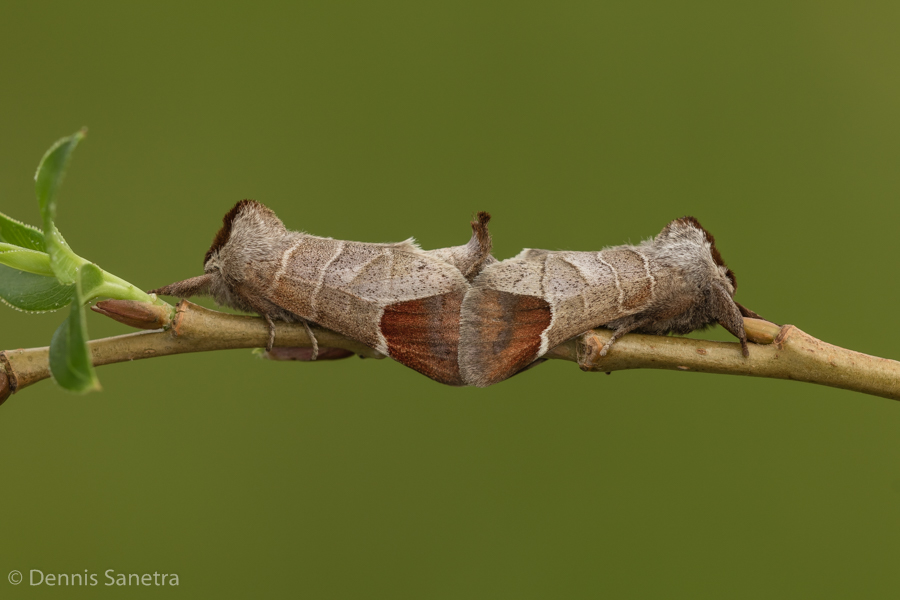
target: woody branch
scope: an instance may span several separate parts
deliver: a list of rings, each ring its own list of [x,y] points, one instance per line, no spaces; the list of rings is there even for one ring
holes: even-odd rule
[[[743,357],[737,344],[675,337],[629,334],[618,341],[607,356],[601,357],[598,352],[613,333],[607,330],[589,331],[552,349],[544,357],[575,362],[585,371],[609,372],[628,369],[649,368],[751,376],[795,380],[851,390],[892,399],[900,400],[900,362],[871,356],[824,343],[791,325],[780,326],[761,320],[744,318],[744,326],[751,344],[749,359]],[[164,308],[145,303],[114,300],[99,303],[94,310],[131,326],[152,330],[90,341],[89,346],[95,366],[165,355],[228,349],[264,347],[268,338],[268,327],[262,318],[233,315],[203,308],[187,301],[180,302],[173,319]],[[0,351],[0,403],[11,394],[50,376],[48,347]],[[325,329],[313,328],[320,348],[340,349],[333,354],[336,358],[353,354],[371,358],[383,358],[382,354],[360,343]],[[279,347],[309,348],[313,345],[304,325],[279,322],[276,326],[276,343]],[[291,354],[276,348],[274,357],[288,358]]]

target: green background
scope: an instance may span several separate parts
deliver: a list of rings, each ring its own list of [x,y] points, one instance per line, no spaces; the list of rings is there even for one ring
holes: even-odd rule
[[[587,250],[651,237],[673,218],[694,214],[713,234],[739,281],[737,300],[775,321],[793,323],[821,340],[897,359],[900,160],[900,5],[896,2],[535,2],[267,4],[152,2],[5,3],[0,18],[0,211],[38,223],[32,178],[39,159],[53,141],[88,125],[62,191],[57,223],[75,251],[146,290],[201,273],[203,256],[225,212],[242,197],[263,201],[290,227],[346,240],[395,241],[414,235],[427,249],[463,243],[474,211],[492,211],[496,256],[505,259],[524,247]],[[394,362],[351,359],[318,364],[265,363],[244,350],[162,358],[100,368],[103,392],[73,397],[45,381],[14,396],[0,410],[0,597],[122,596],[364,598],[849,598],[895,598],[900,591],[900,404],[861,394],[784,381],[652,371],[587,374],[556,360],[486,390],[443,387]],[[65,313],[32,316],[0,306],[0,348],[45,346]],[[13,587],[5,580],[9,570],[100,574],[96,588]],[[179,588],[106,588],[106,571],[179,573]],[[91,313],[91,337],[124,333],[128,329]],[[733,339],[719,328],[704,336]]]

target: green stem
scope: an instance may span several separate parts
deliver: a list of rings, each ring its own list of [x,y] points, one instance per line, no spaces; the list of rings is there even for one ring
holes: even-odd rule
[[[101,269],[103,276],[103,283],[91,291],[91,296],[85,300],[89,301],[99,297],[103,297],[121,300],[131,300],[151,303],[155,305],[172,308],[171,305],[157,297],[149,295],[132,284],[116,276]]]

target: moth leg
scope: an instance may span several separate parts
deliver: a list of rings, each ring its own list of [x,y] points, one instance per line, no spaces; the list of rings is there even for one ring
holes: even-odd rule
[[[319,350],[317,340],[307,320],[302,320],[305,330],[312,344],[312,354],[310,360],[314,361],[318,359]]]
[[[742,354],[745,358],[749,357],[749,350],[747,338],[743,326],[743,320],[737,321],[733,319],[725,318],[720,320],[717,322],[733,335],[739,339],[742,349]]]
[[[730,295],[723,289],[719,286],[715,286],[715,298],[717,301],[717,322],[733,335],[739,339],[742,347],[742,353],[745,358],[749,356],[749,351],[746,334],[744,329],[741,311],[738,304],[734,302]]]
[[[264,317],[267,323],[269,330],[268,340],[266,347],[266,351],[270,351],[273,349],[275,340],[275,325],[273,320],[269,315],[264,313],[262,316]]]
[[[186,298],[199,295],[209,295],[209,288],[211,281],[211,274],[204,275],[195,277],[149,291],[148,293],[154,293],[158,295],[164,295],[182,298]]]
[[[634,330],[642,327],[654,321],[653,317],[648,316],[633,322],[629,324],[623,325],[614,331],[612,336],[603,346],[599,353],[601,357],[606,356],[612,344],[617,340],[626,334]]]

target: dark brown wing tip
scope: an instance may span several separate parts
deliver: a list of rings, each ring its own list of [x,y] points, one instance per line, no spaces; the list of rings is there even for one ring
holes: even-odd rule
[[[223,224],[215,236],[211,246],[207,252],[204,259],[204,266],[213,253],[221,249],[227,242],[230,236],[233,222],[241,212],[250,207],[265,207],[260,202],[250,199],[245,199],[238,202],[227,212],[223,218]]]
[[[772,321],[769,320],[755,312],[745,307],[741,304],[735,301],[735,303],[743,317],[751,318],[766,321],[771,323]]]
[[[481,247],[490,250],[491,246],[491,237],[487,226],[491,219],[491,215],[486,212],[482,211],[477,214],[476,221],[471,222],[472,231],[478,242]]]

